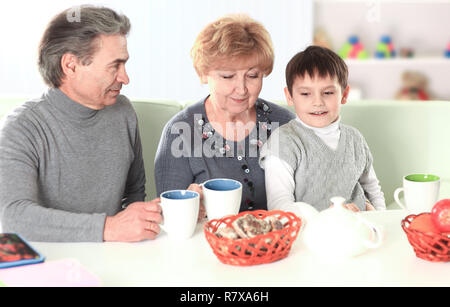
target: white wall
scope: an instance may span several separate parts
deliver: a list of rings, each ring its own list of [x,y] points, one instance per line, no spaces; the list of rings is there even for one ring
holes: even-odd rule
[[[125,14],[132,20],[132,30],[128,39],[128,46],[130,57],[127,67],[131,82],[122,92],[131,98],[156,98],[182,100],[198,100],[207,93],[207,87],[200,84],[192,64],[189,53],[196,36],[206,24],[227,13],[240,12],[246,13],[264,24],[272,36],[276,55],[274,71],[265,80],[261,97],[268,99],[284,99],[283,91],[284,83],[284,68],[290,58],[298,51],[306,47],[312,40],[312,0],[171,0],[94,1],[44,0],[39,1],[25,0],[14,0],[2,5],[2,15],[0,19],[0,29],[4,31],[0,51],[0,96],[19,96],[34,97],[39,95],[45,88],[36,67],[36,51],[39,40],[48,21],[58,12],[69,7],[86,3],[102,4]]]

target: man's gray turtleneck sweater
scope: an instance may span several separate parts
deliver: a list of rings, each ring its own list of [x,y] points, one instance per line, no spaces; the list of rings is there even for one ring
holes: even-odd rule
[[[0,121],[0,215],[3,232],[16,232],[33,241],[102,241],[105,218],[116,214],[126,205],[135,201],[142,201],[145,197],[145,177],[141,144],[135,111],[126,97],[118,96],[116,103],[101,110],[92,110],[70,99],[58,89],[50,89],[39,99],[27,102],[10,113]]]

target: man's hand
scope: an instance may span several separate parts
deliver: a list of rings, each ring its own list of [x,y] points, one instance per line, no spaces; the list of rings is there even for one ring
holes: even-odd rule
[[[106,218],[104,230],[104,241],[135,242],[149,239],[153,239],[159,234],[160,230],[159,224],[160,224],[162,220],[160,203],[160,199],[158,198],[151,201],[143,202],[135,202],[129,205],[125,209],[114,216],[108,217]]]

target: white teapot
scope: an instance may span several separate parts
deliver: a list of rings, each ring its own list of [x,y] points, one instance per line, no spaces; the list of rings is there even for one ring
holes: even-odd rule
[[[344,207],[345,198],[339,197],[333,197],[331,200],[334,206],[320,212],[312,219],[308,221],[303,232],[303,239],[306,246],[311,250],[320,255],[333,258],[338,257],[351,257],[361,254],[370,248],[376,248],[380,246],[382,242],[382,236],[380,230],[356,213],[349,210]]]

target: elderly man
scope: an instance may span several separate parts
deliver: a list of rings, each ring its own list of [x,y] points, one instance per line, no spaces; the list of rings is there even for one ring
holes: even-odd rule
[[[137,241],[154,238],[160,231],[161,211],[158,199],[145,202],[145,177],[141,145],[136,114],[128,99],[120,94],[121,86],[130,83],[124,66],[129,57],[126,36],[130,29],[129,19],[107,8],[88,6],[76,7],[77,18],[73,18],[74,8],[59,13],[48,25],[39,46],[39,70],[49,89],[38,99],[26,102],[0,121],[0,217],[4,232],[16,232],[33,241]]]

